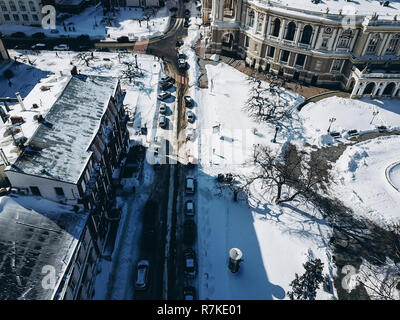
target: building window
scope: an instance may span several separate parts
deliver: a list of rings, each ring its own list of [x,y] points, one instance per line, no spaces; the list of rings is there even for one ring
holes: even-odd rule
[[[275,53],[275,47],[270,46],[269,48],[268,46],[267,52],[267,56],[273,58]]]
[[[41,194],[39,188],[35,186],[30,186],[30,189],[32,194],[37,196],[41,196]]]
[[[324,38],[322,39],[321,48],[327,48],[327,43],[328,45],[329,38]]]
[[[10,21],[10,17],[9,14],[4,14],[4,17],[5,21]]]
[[[32,17],[34,21],[38,21],[39,20],[37,15],[35,14],[33,14]]]
[[[293,41],[295,35],[296,27],[295,23],[291,21],[288,25],[288,26],[285,39],[291,41]]]
[[[254,11],[252,10],[250,10],[248,16],[248,24],[247,24],[249,27],[253,27],[254,25]]]
[[[307,55],[301,54],[297,54],[296,63],[295,61],[296,66],[298,66],[303,67],[305,62],[306,56]]]
[[[400,34],[397,34],[390,40],[386,51],[385,54],[395,54],[398,48],[400,38]]]
[[[320,71],[321,70],[322,62],[321,60],[317,60],[314,68],[316,71]]]
[[[13,14],[13,17],[14,21],[19,21],[20,19],[18,14]]]
[[[376,35],[372,38],[371,38],[368,44],[366,52],[368,54],[370,54],[374,55],[376,51],[377,46],[380,40],[380,36],[378,35]]]
[[[7,12],[8,10],[4,1],[0,1],[0,5],[1,9],[3,12]]]
[[[302,35],[301,40],[300,42],[304,44],[310,44],[311,38],[312,37],[313,29],[310,25],[306,25],[303,30],[303,34]]]
[[[254,52],[257,53],[258,53],[258,44],[254,44]]]
[[[248,48],[249,46],[249,37],[245,36],[245,47]]]
[[[281,22],[280,19],[276,18],[274,21],[274,23],[272,35],[276,37],[280,36],[279,35]]]
[[[261,13],[258,17],[257,25],[256,29],[256,33],[260,33],[262,32],[263,22],[264,17]]]
[[[352,31],[349,29],[345,30],[344,30],[339,38],[337,46],[337,48],[341,48],[348,49],[350,46],[350,44],[352,36]]]
[[[283,62],[288,62],[289,58],[289,56],[290,52],[285,50],[283,50],[281,54],[281,56],[280,61]]]
[[[18,1],[18,4],[21,11],[25,12],[26,10],[26,8],[23,2],[22,1]]]
[[[26,14],[22,14],[22,17],[24,21],[29,21],[28,15]]]
[[[63,189],[64,188],[57,187],[53,188],[55,189],[56,195],[60,197],[64,197],[65,195]]]
[[[9,4],[11,11],[17,11],[17,9],[15,3],[12,1],[10,1]]]
[[[29,5],[30,9],[32,12],[36,12],[36,8],[34,2],[33,1],[29,1]]]
[[[332,68],[331,71],[340,71],[342,63],[342,61],[340,60],[334,60],[332,64]]]

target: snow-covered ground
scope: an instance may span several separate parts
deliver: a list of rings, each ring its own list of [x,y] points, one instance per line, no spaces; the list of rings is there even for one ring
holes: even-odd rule
[[[51,37],[57,37],[61,36],[76,37],[83,34],[89,35],[92,39],[102,39],[115,41],[119,36],[127,36],[132,40],[141,40],[151,38],[163,34],[168,27],[170,17],[168,7],[157,9],[154,16],[151,10],[144,11],[142,8],[132,8],[122,7],[117,11],[115,15],[103,16],[103,10],[101,6],[93,6],[86,9],[81,13],[77,15],[73,15],[62,22],[56,21],[58,33],[51,33],[51,29],[44,29],[41,27],[37,27],[18,25],[0,25],[0,31],[4,34],[11,34],[18,31],[24,32],[27,36],[38,32],[42,32]],[[151,16],[148,23],[142,18],[145,13]],[[139,19],[143,20],[139,23]],[[72,27],[76,30],[73,31]]]
[[[396,163],[390,166],[387,170],[387,175],[389,180],[393,187],[399,191],[400,193],[400,163],[398,162],[396,162]]]
[[[299,114],[299,119],[304,130],[302,134],[308,143],[322,146],[336,142],[335,140],[327,134],[327,130],[330,124],[330,119],[335,119],[330,127],[331,132],[338,132],[345,138],[348,136],[347,131],[354,129],[358,130],[360,134],[370,132],[376,132],[378,126],[385,126],[390,130],[400,130],[400,102],[396,99],[371,99],[367,98],[361,99],[350,99],[338,97],[331,97],[322,100],[316,103],[310,103],[305,106]],[[345,141],[343,138],[338,140]]]
[[[400,158],[400,136],[387,136],[361,142],[349,147],[345,151],[336,163],[333,172],[339,185],[332,188],[332,193],[342,200],[346,205],[353,208],[356,214],[367,216],[369,218],[382,223],[399,219],[400,215],[399,209],[400,205],[400,192],[395,189],[389,182],[386,173],[386,169],[392,164]],[[392,176],[394,180],[398,182],[398,167]]]

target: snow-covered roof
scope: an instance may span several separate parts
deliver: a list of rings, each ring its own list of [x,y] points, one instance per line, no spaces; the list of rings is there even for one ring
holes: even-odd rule
[[[43,300],[52,299],[62,279],[82,233],[88,216],[87,212],[72,212],[70,206],[63,205],[37,197],[12,195],[0,197],[0,262],[0,300],[10,299]],[[54,268],[55,282],[55,289],[43,288],[42,283],[44,276],[51,274],[50,268]],[[43,269],[46,265],[48,269]]]
[[[117,79],[112,77],[80,75],[71,78],[58,98],[45,117],[46,121],[52,125],[51,127],[40,124],[31,138],[28,142],[29,146],[40,152],[33,153],[23,152],[10,168],[6,169],[76,184],[91,154],[88,148],[97,130],[108,103],[108,99],[113,93],[117,85]]]
[[[250,2],[259,3],[273,7],[277,7],[285,9],[294,9],[300,12],[305,11],[320,13],[326,13],[326,9],[329,8],[329,14],[338,14],[341,9],[343,14],[348,13],[354,15],[370,15],[375,12],[379,15],[388,15],[392,16],[399,14],[400,4],[400,0],[390,0],[388,6],[381,5],[381,2],[385,2],[385,0],[359,0],[355,1],[339,0],[322,0],[318,3],[314,3],[310,0],[247,0]]]

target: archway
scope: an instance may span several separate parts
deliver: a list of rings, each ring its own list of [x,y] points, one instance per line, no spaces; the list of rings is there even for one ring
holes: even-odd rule
[[[285,39],[291,41],[293,41],[295,34],[296,29],[296,25],[292,20],[288,25],[287,31]]]
[[[229,33],[225,33],[222,37],[222,45],[224,50],[231,50],[233,49],[234,37],[232,33],[228,32]]]
[[[376,83],[372,82],[368,84],[365,88],[363,92],[364,95],[371,94],[372,94],[375,88],[375,84]]]
[[[300,42],[304,44],[310,44],[311,39],[312,35],[313,28],[309,25],[306,25],[303,30],[303,34],[302,35],[301,40]]]
[[[385,88],[382,95],[387,96],[391,96],[393,93],[395,89],[396,85],[394,82],[392,82],[388,84]]]
[[[274,25],[272,35],[276,37],[280,36],[279,35],[281,22],[279,18],[276,18],[274,21]]]

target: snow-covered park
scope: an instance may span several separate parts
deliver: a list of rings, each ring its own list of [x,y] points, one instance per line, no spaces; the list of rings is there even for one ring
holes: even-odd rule
[[[157,9],[144,11],[144,9],[140,8],[121,7],[115,13],[108,13],[105,17],[101,6],[93,6],[85,9],[82,13],[63,18],[59,15],[56,21],[56,27],[57,33],[46,28],[20,25],[0,25],[0,31],[4,34],[11,34],[15,32],[23,32],[27,35],[31,35],[38,32],[44,32],[46,36],[53,37],[67,36],[72,38],[81,35],[89,35],[92,39],[110,41],[114,41],[121,36],[126,36],[133,40],[141,40],[155,37],[163,34],[168,28],[170,17],[168,8],[164,7]],[[147,15],[150,20],[145,19]]]

